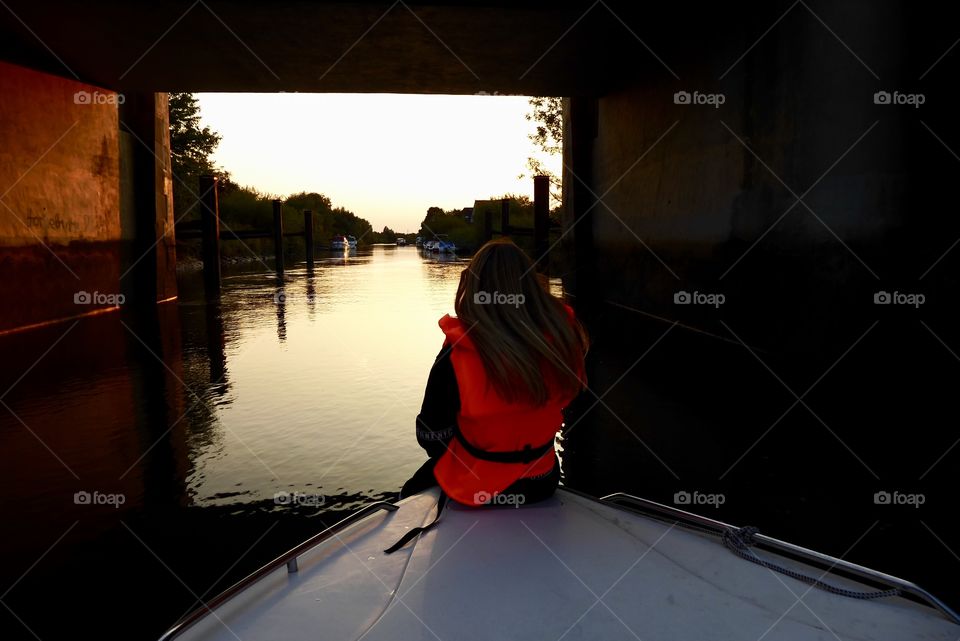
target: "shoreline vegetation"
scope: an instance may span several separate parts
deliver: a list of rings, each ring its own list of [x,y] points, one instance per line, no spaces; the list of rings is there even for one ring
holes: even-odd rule
[[[333,235],[356,236],[360,248],[381,244],[395,244],[398,238],[404,238],[408,245],[414,245],[418,236],[425,240],[441,238],[455,242],[458,255],[471,255],[485,242],[485,221],[489,216],[491,230],[495,236],[501,234],[501,201],[509,200],[509,220],[511,227],[532,229],[534,214],[532,201],[526,196],[508,195],[475,201],[473,207],[447,210],[437,207],[429,207],[417,232],[396,232],[387,226],[380,231],[374,231],[369,221],[341,207],[334,208],[329,198],[321,194],[301,192],[288,197],[283,206],[284,232],[303,232],[303,210],[314,211],[314,232],[317,250],[327,249]],[[221,230],[226,231],[269,231],[273,224],[273,196],[261,193],[249,187],[240,187],[228,182],[223,188],[220,198]],[[227,263],[273,259],[273,238],[250,238],[242,240],[221,240],[221,259]],[[200,240],[181,240],[176,242],[178,262],[184,262],[184,269],[190,269],[189,263],[201,264]],[[302,238],[284,238],[284,254],[294,261],[305,258],[305,249]],[[190,210],[176,226],[176,232],[200,229],[199,215]],[[513,239],[528,252],[533,251],[532,237],[523,236]],[[551,220],[559,218],[559,210],[551,211]]]
[[[201,127],[199,102],[192,93],[169,93],[169,102],[171,158],[174,177],[174,210],[177,258],[188,270],[191,263],[199,263],[201,255],[200,240],[181,238],[200,229],[199,178],[203,175],[216,175],[219,179],[219,202],[221,230],[227,232],[271,231],[273,227],[273,201],[277,196],[235,183],[227,170],[214,164],[211,158],[223,137],[208,127]],[[344,207],[334,206],[330,198],[320,193],[302,191],[283,198],[283,226],[285,234],[303,232],[305,210],[313,210],[316,249],[328,248],[331,238],[338,235],[355,237],[359,247],[396,242],[399,237],[412,246],[419,235],[424,241],[441,238],[456,244],[458,254],[469,255],[483,245],[488,218],[491,234],[501,236],[501,201],[510,200],[509,225],[518,229],[530,229],[533,225],[533,204],[529,196],[508,194],[474,202],[472,206],[448,210],[429,206],[417,232],[397,232],[386,226],[375,232],[370,222]],[[547,144],[559,139],[559,99],[531,98],[534,113],[526,117],[538,123],[537,135],[530,135],[532,141],[546,151],[556,150]],[[227,263],[268,259],[274,255],[273,239],[268,237],[239,240],[222,240],[220,245],[221,259]],[[302,238],[284,238],[284,255],[295,261],[305,258],[305,247]],[[520,235],[515,241],[530,253],[533,249],[532,237]],[[536,174],[542,170],[531,158],[528,168]],[[551,221],[558,222],[559,212],[557,208],[550,212]]]

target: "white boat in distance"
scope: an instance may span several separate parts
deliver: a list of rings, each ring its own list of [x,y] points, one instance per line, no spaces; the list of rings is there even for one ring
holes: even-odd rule
[[[449,240],[446,234],[437,234],[434,239],[425,241],[422,246],[424,250],[433,253],[448,253],[453,254],[457,252],[457,247],[454,242]]]
[[[558,639],[688,641],[816,640],[859,641],[956,640],[960,635],[960,619],[947,605],[912,583],[727,524],[625,494],[596,499],[562,487],[548,500],[519,508],[506,506],[471,508],[448,502],[439,521],[390,555],[383,552],[412,529],[431,523],[441,507],[436,488],[395,503],[375,502],[281,556],[178,622],[160,641],[358,640],[379,641],[415,640],[488,641],[507,639]]]
[[[347,238],[342,235],[336,235],[332,237],[330,244],[330,249],[333,251],[340,251],[344,250],[347,246]]]

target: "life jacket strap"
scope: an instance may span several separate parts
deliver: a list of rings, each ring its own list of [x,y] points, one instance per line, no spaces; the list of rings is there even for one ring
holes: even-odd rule
[[[528,464],[542,457],[554,449],[554,438],[544,444],[536,447],[526,444],[522,450],[506,451],[490,451],[479,448],[468,442],[460,430],[456,429],[453,434],[470,455],[481,460],[500,463],[521,463]]]
[[[441,490],[437,505],[437,511],[433,520],[423,526],[412,528],[407,532],[396,542],[385,550],[384,553],[391,554],[401,548],[414,538],[422,533],[427,531],[433,527],[440,519],[441,513],[446,504],[448,497]]]

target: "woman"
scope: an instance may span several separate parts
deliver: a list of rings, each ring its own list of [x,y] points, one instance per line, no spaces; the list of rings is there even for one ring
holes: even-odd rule
[[[569,307],[548,292],[546,283],[536,273],[532,262],[514,242],[501,239],[485,243],[462,273],[455,301],[456,318],[446,315],[438,322],[446,337],[430,373],[421,411],[416,420],[417,439],[430,458],[404,486],[400,496],[408,496],[438,483],[449,498],[466,505],[501,504],[518,506],[552,496],[560,478],[559,463],[554,450],[554,438],[563,421],[562,410],[585,386],[584,358],[588,347],[587,335]]]

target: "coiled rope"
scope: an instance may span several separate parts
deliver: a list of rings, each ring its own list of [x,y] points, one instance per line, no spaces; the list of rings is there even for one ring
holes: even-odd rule
[[[750,547],[756,544],[754,536],[760,531],[757,527],[750,526],[739,528],[728,528],[722,534],[722,539],[724,546],[741,558],[830,593],[839,595],[854,599],[866,600],[897,596],[902,594],[901,590],[897,588],[870,592],[851,590],[826,583],[821,580],[761,558]]]

